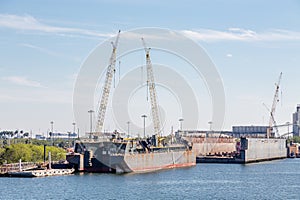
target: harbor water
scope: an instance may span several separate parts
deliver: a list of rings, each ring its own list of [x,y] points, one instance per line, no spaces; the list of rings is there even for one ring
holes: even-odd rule
[[[168,170],[157,172],[142,174],[127,174],[123,175],[109,174],[76,174],[68,176],[61,176],[38,178],[0,178],[1,189],[0,192],[0,199],[102,199],[202,199],[300,199],[300,159],[285,159],[273,161],[243,165],[237,164],[198,164],[194,167]]]

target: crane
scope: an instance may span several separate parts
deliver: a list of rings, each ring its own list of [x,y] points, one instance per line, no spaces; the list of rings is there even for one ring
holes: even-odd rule
[[[161,132],[160,126],[159,111],[158,109],[157,96],[154,78],[152,65],[150,57],[150,48],[147,48],[144,38],[141,38],[144,48],[146,55],[146,59],[147,77],[147,85],[149,89],[151,106],[152,117],[154,128],[154,133],[158,135],[160,135],[160,130]]]
[[[270,112],[269,127],[267,131],[267,137],[268,139],[271,135],[271,137],[275,137],[274,136],[279,134],[278,132],[278,128],[276,124],[275,118],[274,117],[277,104],[279,101],[278,95],[279,93],[279,88],[282,76],[282,72],[281,72],[277,83],[275,85],[276,87],[275,94],[274,94],[272,106]],[[275,127],[275,132],[273,135],[272,131],[272,127]]]
[[[287,133],[285,133],[278,136],[283,137],[284,137],[288,135],[289,136],[292,132],[291,133],[289,127],[295,125],[295,123],[286,122],[285,124],[277,125],[276,124],[275,128],[286,127],[287,127],[288,131],[287,129]]]
[[[109,61],[109,65],[107,69],[104,86],[103,87],[101,99],[98,112],[96,128],[96,134],[99,136],[102,130],[103,125],[106,111],[107,106],[110,92],[111,85],[112,83],[112,79],[115,72],[116,58],[116,52],[119,38],[120,34],[120,29],[117,35],[115,42],[111,42],[112,46],[113,47],[111,56]]]

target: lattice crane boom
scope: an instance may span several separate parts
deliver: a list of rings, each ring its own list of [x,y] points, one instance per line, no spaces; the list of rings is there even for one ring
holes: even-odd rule
[[[277,104],[279,101],[279,88],[282,76],[282,72],[281,72],[277,83],[275,84],[276,86],[276,88],[271,109],[270,111],[269,128],[267,132],[267,138],[271,137],[270,136],[274,137],[274,135],[271,135],[272,131],[272,127],[275,127],[275,135],[276,135],[280,134],[278,132],[278,128],[276,124],[275,117],[274,117],[276,109]]]
[[[154,78],[153,69],[150,57],[150,48],[147,48],[144,38],[141,38],[144,48],[146,54],[146,58],[147,76],[147,83],[150,95],[151,108],[153,124],[154,126],[154,133],[160,135],[160,130],[161,132],[160,125],[159,112],[158,108],[157,95],[156,91],[155,82]]]
[[[110,92],[112,81],[113,76],[115,71],[116,59],[116,52],[120,34],[120,29],[117,35],[115,42],[112,42],[112,46],[113,48],[106,74],[104,85],[103,87],[101,99],[98,112],[96,128],[96,135],[100,135],[101,132],[103,127],[105,115],[106,113],[108,102]]]

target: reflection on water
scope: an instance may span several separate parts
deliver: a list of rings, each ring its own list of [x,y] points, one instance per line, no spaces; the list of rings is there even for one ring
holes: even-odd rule
[[[246,165],[232,164],[197,164],[197,166],[189,168],[166,170],[158,172],[142,174],[127,174],[123,175],[107,174],[86,174],[82,173],[69,176],[62,176],[39,178],[0,178],[1,187],[0,194],[0,199],[157,199],[252,199],[299,199],[300,181],[300,159],[287,159]]]

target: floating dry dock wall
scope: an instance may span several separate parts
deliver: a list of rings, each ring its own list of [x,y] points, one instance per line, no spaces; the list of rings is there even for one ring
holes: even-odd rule
[[[264,161],[269,160],[285,158],[287,157],[287,152],[286,139],[274,138],[266,139],[268,138],[241,138],[241,151],[240,149],[241,157],[241,162],[245,163],[254,162]]]
[[[195,152],[197,156],[205,156],[211,154],[226,152],[232,152],[236,151],[236,143],[235,138],[219,137],[184,137],[184,139],[193,144],[193,149]]]

